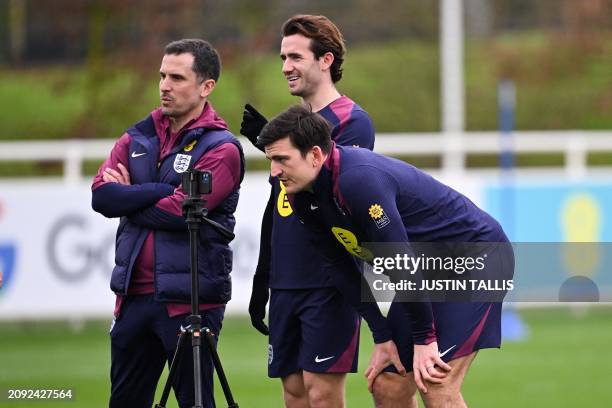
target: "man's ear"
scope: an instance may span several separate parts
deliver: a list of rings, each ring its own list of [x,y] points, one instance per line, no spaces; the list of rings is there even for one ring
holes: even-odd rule
[[[311,151],[312,153],[312,167],[316,167],[322,164],[325,160],[325,155],[323,151],[320,146],[314,146]]]
[[[212,92],[216,85],[216,81],[213,79],[206,79],[208,80],[204,80],[200,86],[201,86],[201,92],[200,94],[202,98],[208,98],[208,97]]]
[[[334,61],[334,57],[332,53],[327,51],[324,55],[319,58],[319,63],[321,71],[322,70],[329,70]]]

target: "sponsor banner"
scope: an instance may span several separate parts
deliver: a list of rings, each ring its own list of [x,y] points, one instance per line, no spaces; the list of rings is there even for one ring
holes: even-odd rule
[[[487,211],[501,223],[509,238],[516,242],[612,242],[612,182],[605,180],[576,183],[559,182],[549,179],[529,181],[521,180],[511,184],[506,183],[488,184],[483,187],[484,204]]]
[[[85,184],[73,188],[58,182],[4,182],[0,184],[0,269],[3,273],[3,286],[0,290],[0,319],[73,318],[112,316],[115,298],[109,287],[110,274],[114,264],[114,244],[118,219],[108,219],[93,211],[90,206],[91,199],[90,186]],[[243,313],[247,310],[251,287],[251,280],[257,260],[261,219],[270,188],[267,174],[263,173],[246,174],[236,215],[236,238],[231,245],[234,251],[233,290],[232,300],[228,305],[228,313]]]

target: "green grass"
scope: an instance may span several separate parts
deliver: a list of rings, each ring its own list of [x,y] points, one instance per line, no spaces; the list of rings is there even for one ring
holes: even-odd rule
[[[607,351],[612,341],[612,309],[607,309],[590,310],[584,317],[572,316],[571,310],[533,310],[522,313],[531,331],[530,340],[523,343],[506,343],[500,351],[484,350],[478,357],[464,386],[465,397],[473,406],[522,407],[597,407],[610,406],[612,398],[608,388],[612,377],[612,373],[609,368],[612,363],[612,353]]]
[[[578,316],[569,309],[528,310],[521,313],[531,332],[528,341],[504,344],[501,350],[484,350],[479,354],[464,384],[464,396],[470,405],[476,407],[588,407],[611,406],[612,400],[609,385],[612,380],[612,354],[609,350],[612,339],[612,308],[596,308]],[[5,394],[8,388],[71,388],[75,394],[72,402],[8,402],[4,395],[0,396],[0,407],[96,407],[106,405],[110,386],[108,373],[110,362],[107,322],[87,322],[81,330],[74,330],[68,323],[0,323],[0,391]],[[280,381],[268,379],[266,373],[267,339],[253,330],[246,318],[232,317],[224,322],[219,351],[235,398],[241,407],[283,407]],[[371,337],[364,328],[361,336],[360,373],[349,376],[347,387],[347,407],[372,407],[362,374],[367,364],[371,347]],[[216,397],[220,407],[225,407],[222,392],[217,388]],[[168,407],[176,407],[173,395]]]
[[[608,73],[612,67],[612,60],[609,56],[612,49],[610,42],[604,35],[599,39],[600,51],[590,52],[574,39],[536,32],[522,32],[481,41],[467,41],[465,54],[466,102],[466,125],[469,130],[497,130],[497,82],[499,78],[508,77],[514,81],[516,89],[516,129],[524,130],[587,129],[591,130],[612,128],[612,118],[609,113],[612,102],[612,78]]]

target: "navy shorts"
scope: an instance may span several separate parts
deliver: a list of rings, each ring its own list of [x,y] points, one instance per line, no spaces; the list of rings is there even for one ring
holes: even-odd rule
[[[186,314],[169,318],[165,303],[156,302],[151,294],[125,297],[119,316],[114,321],[110,331],[111,347],[111,394],[109,407],[132,407],[136,408],[152,406],[157,384],[166,363],[172,361],[180,332],[181,325],[185,325]],[[191,340],[187,338],[178,369],[174,392],[180,407],[190,407],[194,406],[193,359]],[[203,401],[204,407],[215,408],[213,394],[213,362],[204,344],[201,351]],[[220,331],[225,307],[221,307],[202,312],[202,325],[207,327],[218,336]]]
[[[269,324],[268,375],[273,378],[282,377],[303,370],[315,373],[344,373],[357,371],[360,326],[360,317],[335,288],[318,288],[293,290],[271,289]]]
[[[506,292],[492,296],[482,296],[478,293],[462,293],[457,296],[462,301],[431,302],[433,320],[440,355],[443,361],[447,362],[471,354],[477,350],[489,348],[499,348],[501,344],[501,329],[502,299]],[[411,318],[408,311],[408,303],[394,302],[391,306],[387,317],[402,363],[407,370],[412,370],[413,354],[413,346],[412,334],[410,326]],[[510,244],[506,242],[504,237],[497,237],[500,242],[487,242],[473,243],[478,250],[489,254],[486,271],[478,273],[486,278],[503,279],[511,279],[514,272],[514,256]],[[472,247],[461,247],[466,243],[457,243],[458,247],[462,252]],[[471,301],[466,300],[466,296],[470,296]],[[395,371],[391,367],[386,371]]]
[[[439,352],[443,361],[447,362],[470,354],[480,349],[491,348],[499,348],[501,344],[501,317],[502,303],[482,302],[432,302],[432,308]],[[408,372],[412,370],[413,354],[413,347],[412,332],[410,326],[410,316],[407,310],[407,303],[395,302],[391,306],[387,316],[400,357],[402,363]],[[385,371],[396,372],[391,365]]]

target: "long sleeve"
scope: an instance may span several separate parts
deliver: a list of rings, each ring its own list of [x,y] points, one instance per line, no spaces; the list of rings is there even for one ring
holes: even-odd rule
[[[119,162],[128,169],[128,158],[129,136],[126,132],[115,144],[109,156],[100,167],[92,183],[92,208],[96,211],[109,218],[125,216],[129,215],[139,210],[155,204],[161,199],[174,193],[174,186],[164,183],[146,183],[138,185],[125,185],[114,182],[104,182],[103,175],[106,168],[111,168],[117,170]]]
[[[213,187],[211,194],[201,196],[207,201],[206,208],[212,212],[238,185],[240,181],[240,156],[237,147],[230,143],[225,143],[203,155],[194,166],[196,169],[212,171]],[[186,230],[187,226],[182,213],[182,202],[187,196],[180,185],[172,194],[164,197],[152,205],[130,215],[129,219],[136,224],[147,228],[174,231]]]
[[[396,204],[397,184],[395,180],[384,172],[371,166],[359,166],[342,174],[340,180],[340,192],[345,199],[350,210],[351,218],[360,230],[366,234],[361,241],[383,243],[399,243],[405,253],[412,253],[405,227]],[[435,339],[435,329],[431,304],[425,296],[422,300],[405,303],[411,316],[412,331],[415,344],[427,344]],[[421,272],[417,269],[411,277],[419,288],[422,277]],[[401,274],[389,273],[391,280],[402,279]]]
[[[163,183],[148,183],[137,185],[124,185],[117,183],[105,183],[92,192],[92,208],[103,215],[110,218],[115,217],[128,216],[143,208],[153,205],[161,199],[174,193],[174,186]]]
[[[271,190],[270,196],[266,206],[262,220],[260,236],[260,245],[258,261],[256,270],[256,274],[266,276],[266,280],[268,280],[271,266],[271,247],[273,218],[274,202],[274,197],[273,188]]]
[[[375,343],[381,343],[391,339],[391,331],[387,324],[386,318],[381,313],[376,302],[371,293],[363,293],[368,298],[362,298],[362,287],[367,284],[357,261],[335,242],[323,220],[310,209],[313,197],[310,193],[302,192],[289,197],[293,208],[297,215],[315,237],[317,244],[326,260],[330,270],[329,279],[332,284],[367,323],[372,333]]]
[[[342,258],[338,265],[334,267],[334,273],[330,274],[330,278],[334,286],[344,297],[347,301],[367,323],[376,344],[382,343],[391,339],[392,335],[391,331],[387,324],[386,318],[382,314],[375,300],[370,292],[362,293],[362,287],[367,287],[367,283],[358,265],[354,259],[347,254],[343,253]],[[364,295],[369,297],[364,299]]]

